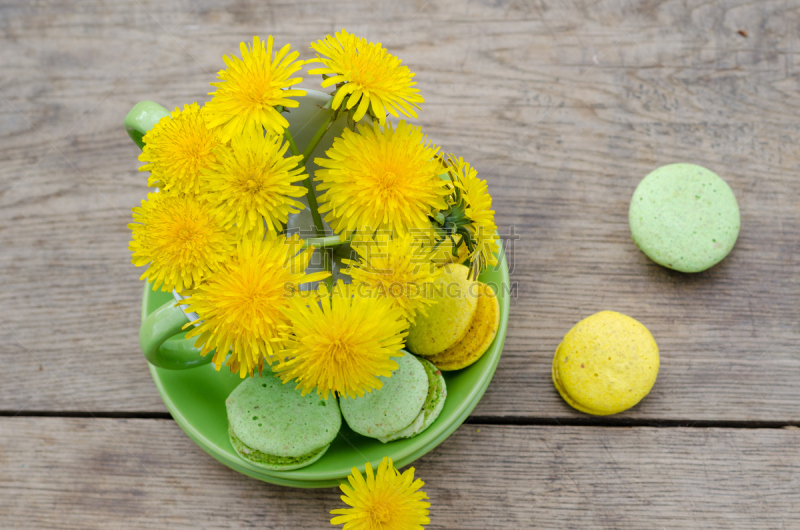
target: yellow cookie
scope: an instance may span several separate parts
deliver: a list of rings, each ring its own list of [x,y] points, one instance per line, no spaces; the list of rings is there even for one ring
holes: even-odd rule
[[[500,306],[496,295],[488,285],[480,283],[480,294],[475,314],[471,321],[466,335],[457,343],[443,352],[428,358],[437,368],[443,371],[450,371],[462,369],[476,362],[487,350],[492,343],[497,333],[500,319]]]
[[[415,354],[425,356],[435,355],[454,345],[464,337],[477,308],[479,288],[476,281],[466,279],[470,268],[457,264],[450,264],[442,267],[442,272],[435,281],[428,294],[437,302],[427,308],[427,315],[417,315],[415,322],[410,328],[406,341],[407,347]]]
[[[595,415],[608,415],[621,412],[635,405],[649,393],[656,380],[659,367],[659,354],[656,342],[645,326],[628,316],[612,311],[602,311],[580,321],[567,333],[556,351],[553,362],[552,375],[554,385],[567,403],[578,410]]]

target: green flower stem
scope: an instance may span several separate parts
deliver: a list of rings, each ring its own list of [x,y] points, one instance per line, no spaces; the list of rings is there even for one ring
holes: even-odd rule
[[[350,239],[341,242],[339,236],[325,236],[327,237],[310,238],[303,241],[301,248],[305,249],[313,245],[316,248],[330,248],[337,247],[346,243],[350,242]]]
[[[321,249],[322,265],[325,270],[332,274],[332,253],[324,250],[342,244],[337,236],[326,237],[324,228],[318,204],[310,174],[303,182],[307,191],[306,195],[315,229],[316,238],[307,239],[304,243],[303,249],[313,245]],[[300,166],[305,167],[314,151],[332,124],[334,114],[332,112],[317,131],[302,155]],[[287,128],[284,133],[293,156],[299,156],[299,151],[290,132]],[[325,281],[330,291],[333,286],[333,279],[330,275]]]
[[[350,243],[352,240],[352,236],[343,241],[340,240],[339,236],[327,236],[319,238],[311,238],[304,240],[301,248],[305,249],[311,246],[320,249],[322,257],[322,265],[325,270],[332,273],[332,252],[326,251],[329,249],[334,249]],[[333,277],[329,276],[325,281],[330,291],[333,286]]]
[[[299,150],[288,128],[284,130],[284,136],[287,141],[289,145],[289,149],[293,156],[300,156]]]
[[[317,201],[310,175],[304,181],[307,191],[308,201],[316,231],[317,238],[325,236],[325,233],[321,217],[319,213]],[[317,131],[302,154],[301,164],[306,165],[309,159],[327,131],[329,130],[333,120],[333,113],[331,113]],[[332,257],[331,252],[325,250],[321,251],[323,269],[332,274]],[[330,291],[333,286],[333,279],[331,274],[325,281]]]
[[[306,148],[302,155],[303,156],[302,163],[306,164],[321,140],[332,124],[333,118],[333,114],[332,112],[318,130]]]
[[[307,198],[313,221],[317,238],[318,237],[325,237],[325,231],[321,216],[318,210],[318,205],[310,175],[304,179],[303,183],[307,191]]]
[[[333,287],[332,262],[332,251],[326,248],[321,249],[322,257],[322,263],[324,270],[328,271],[331,274],[324,280],[328,288],[328,291],[331,292]]]
[[[307,199],[312,217],[316,237],[325,237],[325,232],[321,217],[318,210],[318,205],[310,175],[303,180],[303,185],[305,186]],[[284,132],[284,136],[289,144],[290,150],[294,156],[302,156],[303,157],[298,165],[304,168],[307,160],[305,154],[301,155],[288,128]],[[319,139],[315,141],[318,144],[321,138],[321,134]]]

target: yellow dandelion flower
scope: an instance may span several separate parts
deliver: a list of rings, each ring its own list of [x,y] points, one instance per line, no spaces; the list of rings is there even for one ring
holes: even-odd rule
[[[343,239],[356,230],[370,230],[387,229],[396,234],[403,234],[412,228],[429,226],[429,213],[447,207],[444,196],[448,194],[447,182],[437,177],[443,168],[435,156],[439,148],[427,142],[420,129],[401,120],[395,130],[390,122],[382,130],[377,123],[370,126],[358,125],[358,133],[346,129],[326,153],[327,158],[316,158],[315,162],[322,168],[314,174],[319,183],[318,190],[326,190],[320,199],[325,204],[319,208],[320,213],[328,212],[325,219]]]
[[[140,206],[133,208],[133,218],[135,222],[128,225],[132,232],[132,239],[128,248],[133,252],[132,261],[135,266],[149,266],[140,279],[147,279],[153,283],[153,289],[182,291],[196,286],[225,261],[234,248],[234,234],[225,228],[221,219],[209,205],[193,196],[173,195],[162,193],[150,193]]]
[[[226,142],[246,129],[265,129],[279,135],[290,125],[276,107],[298,107],[298,101],[289,98],[306,95],[305,90],[287,88],[302,82],[302,78],[289,77],[302,68],[303,61],[296,61],[299,55],[297,51],[289,53],[290,45],[286,45],[273,56],[274,37],[269,36],[266,45],[256,35],[250,48],[243,42],[239,44],[242,58],[223,56],[227,68],[218,73],[219,82],[211,83],[218,91],[208,94],[215,97],[204,106],[203,115],[209,127],[219,128],[222,139]]]
[[[195,343],[203,356],[216,349],[213,360],[218,371],[230,352],[226,365],[242,377],[253,374],[255,369],[262,370],[264,360],[271,365],[276,349],[275,341],[280,326],[288,323],[286,312],[291,297],[299,284],[323,279],[330,274],[326,272],[305,274],[314,247],[298,254],[302,241],[296,236],[289,238],[268,233],[266,239],[249,235],[240,240],[231,258],[215,273],[189,293],[187,312],[196,312],[199,319],[191,324],[200,323],[186,334],[187,338],[199,337]]]
[[[385,50],[380,43],[375,44],[364,39],[357,37],[343,29],[333,37],[329,35],[310,46],[318,53],[317,58],[307,61],[322,63],[323,67],[308,70],[311,75],[321,74],[328,77],[322,83],[322,87],[338,86],[332,104],[334,110],[338,109],[346,98],[345,109],[350,110],[358,104],[353,119],[358,122],[369,109],[372,115],[382,124],[386,121],[386,112],[397,118],[401,112],[405,116],[417,118],[415,109],[420,110],[419,104],[425,102],[412,80],[415,75],[406,67],[401,65],[401,60]]]
[[[492,198],[488,192],[487,181],[477,178],[477,171],[461,158],[457,159],[451,155],[448,163],[456,186],[461,190],[466,205],[465,216],[471,221],[465,225],[472,243],[468,245],[470,252],[469,258],[473,265],[474,270],[477,261],[477,270],[482,271],[489,265],[497,265],[497,259],[496,255],[499,250],[497,228],[494,219],[495,212],[491,209]]]
[[[239,235],[254,231],[263,232],[264,224],[271,231],[280,231],[287,222],[289,214],[296,213],[303,208],[303,204],[293,199],[305,194],[305,187],[293,184],[307,178],[304,168],[298,166],[301,156],[284,157],[288,147],[281,136],[249,130],[232,138],[229,145],[220,146],[215,151],[217,161],[203,174],[202,187],[204,198],[214,205],[224,220],[226,227],[236,224]]]
[[[419,489],[425,484],[421,479],[414,479],[415,468],[410,468],[401,474],[394,466],[391,458],[385,457],[378,466],[376,475],[369,462],[365,464],[366,480],[356,468],[352,468],[352,473],[348,478],[349,484],[341,484],[340,488],[344,494],[340,499],[350,507],[330,511],[332,515],[339,515],[330,520],[332,525],[344,524],[343,530],[417,530],[430,523],[429,514],[430,503],[425,501],[428,495]]]
[[[168,116],[163,117],[143,138],[144,148],[138,159],[147,164],[139,168],[139,171],[149,171],[148,185],[165,192],[197,195],[200,189],[200,175],[202,170],[208,168],[215,160],[214,151],[221,143],[217,134],[207,128],[204,119],[200,116],[201,110],[197,103],[185,105],[182,112],[178,107]]]
[[[343,284],[340,280],[330,291],[320,290],[321,302],[298,296],[293,297],[285,313],[292,324],[281,331],[286,348],[281,355],[283,360],[273,369],[285,383],[294,379],[304,395],[316,389],[321,399],[327,399],[330,392],[343,396],[356,397],[383,386],[378,376],[390,377],[399,365],[390,357],[401,357],[408,324],[403,318],[402,312],[387,299],[368,296]]]
[[[410,233],[391,237],[383,232],[370,236],[356,236],[351,245],[358,255],[358,260],[342,260],[350,267],[342,272],[351,276],[354,284],[379,297],[389,298],[396,307],[401,310],[408,321],[414,323],[417,313],[427,315],[427,307],[434,303],[433,299],[425,295],[428,286],[433,282],[440,271],[428,256],[429,252],[425,249],[421,240]]]

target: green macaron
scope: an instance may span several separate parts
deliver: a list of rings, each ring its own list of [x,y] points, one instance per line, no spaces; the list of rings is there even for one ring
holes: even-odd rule
[[[725,258],[732,249],[738,237],[740,226],[740,213],[736,198],[728,184],[714,173],[707,169],[693,164],[680,163],[663,166],[648,174],[640,183],[633,194],[629,211],[629,222],[633,241],[647,256],[660,265],[682,272],[701,272],[715,265]]]
[[[397,360],[399,366],[390,377],[380,377],[383,383],[381,388],[356,398],[340,398],[340,406],[345,420],[352,430],[365,436],[375,438],[385,443],[402,438],[409,438],[420,433],[429,427],[440,414],[446,398],[446,387],[444,379],[440,372],[429,362],[408,353]]]
[[[315,392],[304,396],[291,384],[284,384],[270,373],[262,377],[248,378],[233,390],[226,401],[229,426],[229,437],[234,450],[244,459],[258,466],[271,470],[291,470],[307,466],[321,458],[337,435],[341,426],[341,413],[336,399],[321,400]]]

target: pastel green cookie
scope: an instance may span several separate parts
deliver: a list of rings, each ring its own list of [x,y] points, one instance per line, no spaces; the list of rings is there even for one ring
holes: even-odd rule
[[[379,376],[383,386],[379,389],[375,389],[361,397],[351,398],[341,396],[339,401],[344,419],[353,431],[372,438],[387,437],[407,427],[416,419],[423,407],[428,389],[428,379],[423,365],[412,355],[407,353],[396,359],[398,367],[390,377]]]
[[[413,436],[421,432],[433,422],[441,410],[446,394],[443,377],[429,362],[426,366],[419,358],[407,353],[397,360],[399,366],[390,377],[380,377],[383,387],[361,397],[353,398],[340,397],[340,407],[345,420],[352,430],[360,434],[386,442],[400,438]]]
[[[736,242],[740,227],[740,214],[737,201],[730,187],[714,173],[698,165],[681,163],[663,166],[648,174],[640,183],[633,194],[629,211],[629,222],[633,241],[647,256],[660,265],[683,272],[700,272],[712,267],[726,257]]]
[[[265,373],[263,377],[248,378],[233,390],[226,401],[229,426],[229,437],[234,450],[244,459],[269,470],[289,470],[304,467],[318,460],[325,452],[338,433],[341,426],[341,415],[337,400],[333,399],[322,401],[315,392],[304,396],[291,384],[284,384],[271,373]]]
[[[446,398],[446,384],[444,378],[439,370],[430,362],[422,358],[418,358],[426,372],[428,379],[428,390],[425,402],[419,415],[412,424],[400,431],[392,435],[386,437],[378,438],[383,443],[399,439],[412,437],[426,430],[436,419],[439,415],[444,405]]]
[[[555,352],[552,368],[552,379],[557,390],[568,404],[580,411],[596,415],[607,415],[621,412],[635,405],[649,393],[656,380],[660,362],[657,344],[646,327],[631,317],[612,311],[602,311],[580,321],[567,333]]]

